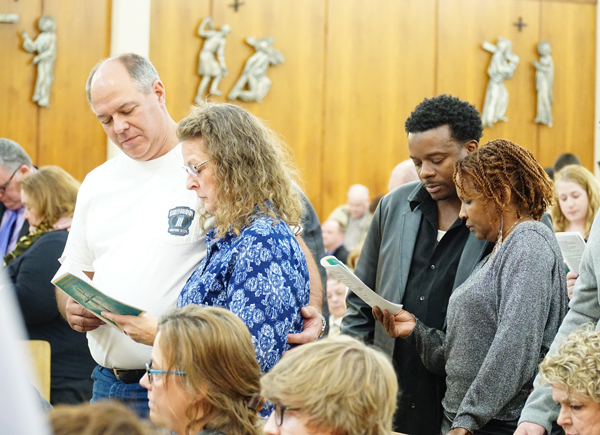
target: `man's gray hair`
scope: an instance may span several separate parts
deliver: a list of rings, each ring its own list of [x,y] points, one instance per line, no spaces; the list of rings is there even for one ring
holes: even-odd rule
[[[29,168],[33,167],[32,160],[22,147],[18,143],[6,138],[0,138],[0,166],[1,166],[8,171],[15,171],[24,164]]]
[[[95,74],[100,67],[106,62],[113,59],[119,61],[126,69],[136,84],[139,91],[145,94],[149,94],[152,90],[152,85],[156,80],[160,80],[158,73],[153,64],[146,57],[133,53],[126,53],[118,56],[105,59],[97,63],[93,68],[90,73],[86,83],[86,90],[88,103],[92,106],[91,95],[91,83]]]

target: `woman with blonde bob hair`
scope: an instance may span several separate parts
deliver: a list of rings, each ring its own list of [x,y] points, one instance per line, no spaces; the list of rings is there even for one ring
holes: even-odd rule
[[[553,207],[551,211],[555,232],[575,231],[580,232],[583,238],[587,240],[593,220],[600,207],[600,184],[592,173],[581,165],[567,165],[556,173],[554,178],[555,188],[555,198],[557,205]]]
[[[540,366],[540,373],[544,381],[551,384],[553,392],[553,399],[562,407],[557,422],[567,433],[575,433],[579,435],[600,435],[600,331],[595,331],[591,324],[570,335],[556,354],[551,354],[546,357]]]
[[[328,434],[345,435],[385,435],[391,432],[392,419],[396,406],[398,390],[397,378],[389,358],[381,352],[347,336],[337,336],[301,346],[287,354],[261,381],[261,395],[274,406],[274,410],[265,425],[264,430],[265,435],[277,435],[286,433],[320,435]]]
[[[303,318],[299,310],[309,302],[310,288],[308,268],[305,256],[291,229],[298,225],[302,211],[301,198],[292,181],[296,172],[282,142],[257,118],[240,107],[230,104],[207,103],[193,108],[189,116],[179,123],[177,133],[182,145],[184,168],[188,174],[186,188],[195,191],[200,200],[199,212],[202,224],[206,229],[206,256],[188,280],[179,296],[177,307],[193,304],[225,307],[230,310],[245,322],[251,333],[259,365],[264,373],[272,368],[288,348],[287,334],[302,332]],[[107,317],[120,324],[131,338],[150,345],[156,332],[156,321],[146,316],[131,319],[108,313]]]
[[[241,435],[260,435],[257,412],[263,404],[259,397],[261,372],[255,357],[250,334],[242,321],[229,311],[221,308],[190,305],[183,308],[174,310],[161,317],[152,353],[152,361],[147,366],[147,373],[139,383],[148,390],[150,418],[154,423],[179,435],[212,434]]]
[[[90,400],[93,382],[89,375],[96,365],[90,355],[86,337],[70,328],[58,311],[54,286],[50,282],[60,265],[57,259],[62,255],[68,235],[67,230],[56,230],[53,226],[59,219],[72,217],[80,183],[58,166],[47,166],[23,176],[19,181],[21,189],[21,201],[25,209],[24,216],[29,224],[29,234],[20,238],[14,250],[4,257],[7,272],[13,283],[30,339],[48,341],[51,346],[51,394],[50,401],[53,405],[62,403],[75,404]]]
[[[25,192],[27,199],[28,220],[31,226],[47,225],[51,226],[62,217],[72,217],[80,183],[76,180],[68,173],[58,166],[47,166],[35,172],[33,172],[26,176],[19,182],[22,192]],[[32,214],[34,219],[32,224]]]

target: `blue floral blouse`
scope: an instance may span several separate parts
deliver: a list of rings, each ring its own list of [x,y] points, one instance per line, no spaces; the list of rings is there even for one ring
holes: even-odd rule
[[[309,272],[304,254],[287,224],[279,220],[273,226],[273,219],[265,214],[258,214],[249,227],[244,227],[238,237],[232,232],[219,239],[214,239],[215,229],[208,231],[206,241],[207,255],[188,280],[178,299],[178,307],[192,304],[225,307],[241,318],[249,328],[259,365],[264,373],[268,372],[279,360],[289,346],[286,342],[288,333],[301,332],[303,319],[299,310],[308,303],[310,295]]]

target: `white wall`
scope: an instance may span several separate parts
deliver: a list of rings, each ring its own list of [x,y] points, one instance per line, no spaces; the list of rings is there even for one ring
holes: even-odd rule
[[[149,55],[150,31],[150,16],[151,0],[112,0],[111,46],[111,56],[132,52],[148,57]],[[108,138],[107,149],[107,160],[120,153],[120,149]]]

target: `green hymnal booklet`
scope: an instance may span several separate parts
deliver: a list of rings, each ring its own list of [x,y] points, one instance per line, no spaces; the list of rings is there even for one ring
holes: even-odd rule
[[[107,323],[112,325],[120,329],[117,324],[101,315],[101,311],[107,311],[118,314],[127,315],[140,316],[146,312],[123,303],[106,295],[82,279],[70,273],[65,273],[51,282],[70,296],[82,306]]]

